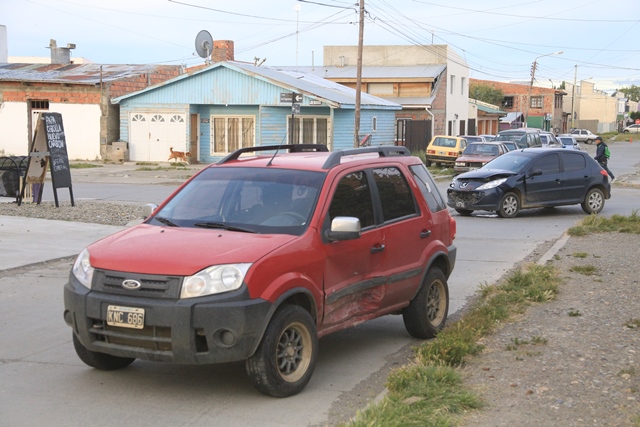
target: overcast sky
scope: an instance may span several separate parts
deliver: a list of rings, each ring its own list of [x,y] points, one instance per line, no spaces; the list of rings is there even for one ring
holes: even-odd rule
[[[234,40],[236,60],[253,62],[255,58],[266,59],[265,65],[321,65],[323,45],[356,45],[358,41],[358,4],[345,0],[296,1],[289,0],[0,0],[0,24],[7,27],[9,56],[49,56],[49,39],[56,39],[58,46],[77,44],[72,56],[86,58],[96,63],[113,64],[149,63],[197,65],[205,61],[195,54],[195,39],[200,30],[208,30],[214,40]],[[633,0],[365,0],[366,13],[364,36],[365,45],[449,44],[469,64],[471,77],[501,81],[529,81],[532,61],[537,60],[536,83],[542,87],[591,78],[601,90],[640,84],[640,7]],[[539,57],[560,51],[564,54]]]

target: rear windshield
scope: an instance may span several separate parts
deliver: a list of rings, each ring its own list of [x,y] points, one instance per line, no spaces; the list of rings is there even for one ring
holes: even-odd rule
[[[467,146],[463,153],[465,155],[472,155],[493,156],[497,156],[499,153],[499,148],[497,145],[493,144],[474,143]]]
[[[450,148],[456,147],[457,140],[455,138],[437,137],[436,137],[432,143],[433,146],[446,147],[452,147]]]
[[[507,134],[498,134],[496,138],[496,141],[512,141],[516,142],[521,140],[525,135],[524,133],[509,133]]]

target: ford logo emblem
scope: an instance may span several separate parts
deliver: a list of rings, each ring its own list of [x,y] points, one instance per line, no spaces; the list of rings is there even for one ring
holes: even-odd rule
[[[129,279],[130,280],[124,280],[122,283],[122,287],[129,290],[133,290],[141,288],[142,284],[138,281]]]

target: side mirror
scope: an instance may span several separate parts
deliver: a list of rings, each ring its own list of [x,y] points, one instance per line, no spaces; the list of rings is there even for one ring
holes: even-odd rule
[[[326,236],[329,241],[336,241],[353,240],[359,238],[361,235],[361,227],[359,219],[354,217],[335,217],[332,222],[330,230],[326,232]]]
[[[150,216],[151,216],[153,212],[157,209],[158,205],[154,204],[145,204],[143,207],[143,218],[146,219]]]
[[[527,178],[529,178],[542,175],[542,173],[543,173],[541,169],[536,169],[532,171],[527,175]]]

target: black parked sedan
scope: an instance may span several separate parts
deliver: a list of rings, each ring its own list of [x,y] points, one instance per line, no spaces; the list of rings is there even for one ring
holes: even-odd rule
[[[495,211],[503,218],[514,218],[521,209],[530,208],[580,204],[587,214],[598,213],[603,209],[606,199],[610,198],[610,185],[607,173],[585,152],[574,150],[535,148],[528,148],[506,153],[479,169],[461,174],[453,179],[447,192],[448,200],[447,204],[462,215],[469,215],[475,210]]]

